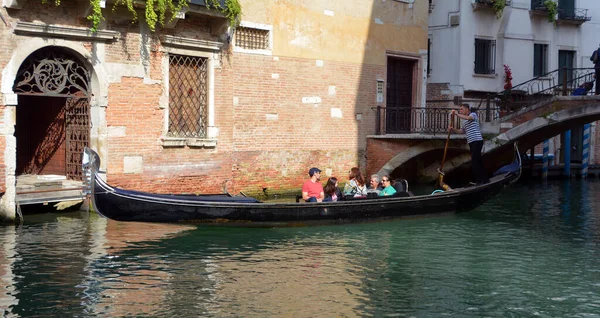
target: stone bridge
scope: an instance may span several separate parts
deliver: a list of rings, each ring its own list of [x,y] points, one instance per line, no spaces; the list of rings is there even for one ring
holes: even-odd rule
[[[490,123],[482,123],[482,131],[485,139],[483,153],[486,168],[490,173],[510,161],[513,155],[513,143],[518,141],[519,149],[524,152],[547,139],[566,131],[600,119],[600,96],[555,96],[534,105],[530,106]],[[435,180],[442,158],[447,134],[428,135],[420,134],[403,134],[399,135],[390,135],[368,136],[367,141],[367,175],[375,173],[422,182],[429,182]],[[468,146],[464,135],[451,135],[444,170],[450,178],[453,174],[464,173],[470,166],[470,156]]]

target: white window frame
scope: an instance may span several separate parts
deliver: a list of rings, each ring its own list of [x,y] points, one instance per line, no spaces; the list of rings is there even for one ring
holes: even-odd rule
[[[272,55],[273,43],[273,26],[271,25],[257,23],[245,21],[242,21],[240,24],[241,27],[257,29],[261,30],[265,30],[269,32],[269,49],[247,49],[239,47],[235,44],[235,33],[234,36],[234,52],[253,54],[268,55]]]
[[[200,40],[170,36],[164,36],[161,41],[164,54],[162,59],[163,83],[163,92],[159,104],[164,111],[164,117],[162,137],[162,145],[165,147],[181,147],[185,146],[194,147],[205,147],[212,148],[216,147],[219,130],[215,125],[215,74],[214,69],[220,65],[220,60],[219,51],[223,43],[217,42]],[[208,83],[207,98],[208,102],[207,119],[207,135],[206,139],[198,138],[180,138],[168,137],[169,121],[169,70],[170,66],[169,59],[169,55],[183,55],[195,57],[207,58],[207,77]]]

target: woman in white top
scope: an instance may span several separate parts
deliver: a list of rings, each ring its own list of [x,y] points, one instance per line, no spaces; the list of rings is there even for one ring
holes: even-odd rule
[[[353,167],[350,171],[349,177],[349,181],[345,184],[344,191],[344,195],[351,195],[355,197],[367,197],[367,187],[364,178],[361,173],[359,167]]]

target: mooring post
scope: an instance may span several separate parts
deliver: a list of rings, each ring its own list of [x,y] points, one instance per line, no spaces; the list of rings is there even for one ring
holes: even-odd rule
[[[569,177],[571,176],[571,170],[570,166],[571,160],[571,130],[567,130],[564,134],[564,144],[562,148],[563,148],[564,165],[564,176]]]
[[[548,174],[548,161],[549,145],[549,141],[547,138],[543,143],[543,151],[542,164],[543,162],[542,169],[542,180],[547,180]]]
[[[535,150],[533,146],[530,150],[530,164],[529,169],[530,167],[529,175],[531,179],[533,176],[534,166],[535,154]]]
[[[587,178],[588,171],[589,157],[590,135],[591,125],[589,124],[585,124],[583,130],[583,138],[582,157],[582,161],[581,174],[582,178]]]

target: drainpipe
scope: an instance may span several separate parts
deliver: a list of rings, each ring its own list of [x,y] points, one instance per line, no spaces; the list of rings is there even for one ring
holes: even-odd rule
[[[562,148],[563,148],[564,161],[564,176],[569,177],[570,177],[570,173],[571,149],[571,130],[567,130],[564,134],[564,144]]]

